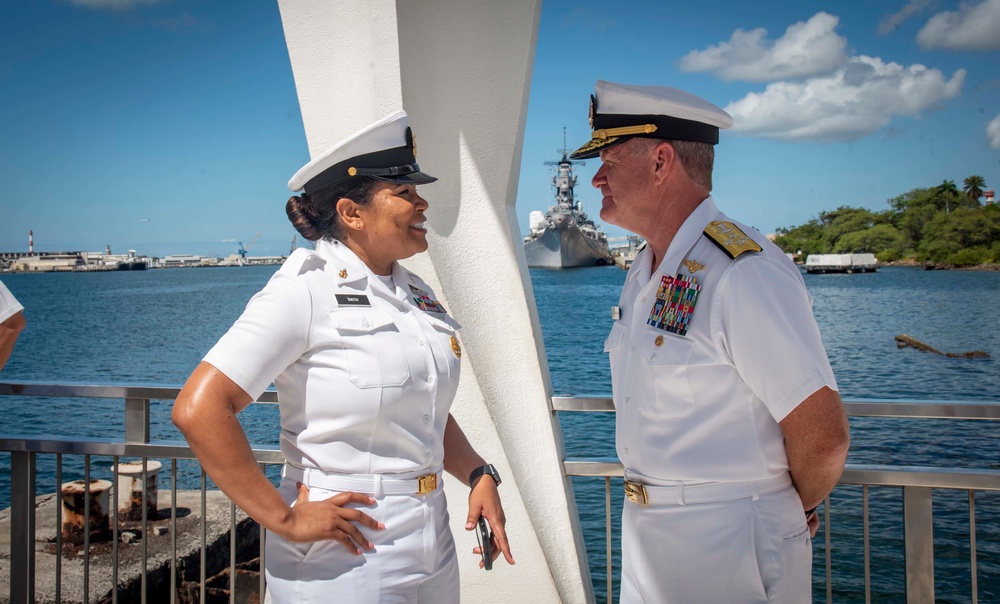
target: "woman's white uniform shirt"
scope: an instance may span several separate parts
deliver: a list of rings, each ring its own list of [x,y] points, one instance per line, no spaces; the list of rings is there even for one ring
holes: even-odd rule
[[[459,379],[460,361],[451,343],[459,325],[444,312],[420,309],[419,298],[435,299],[429,287],[397,263],[393,264],[393,291],[380,281],[354,253],[341,243],[318,241],[315,251],[297,249],[263,289],[251,299],[245,312],[205,358],[256,399],[273,381],[278,391],[281,419],[281,450],[286,462],[296,466],[346,474],[395,474],[407,479],[439,470],[443,464],[443,433]]]
[[[273,380],[278,392],[281,421],[280,447],[288,465],[335,475],[370,475],[406,479],[441,471],[444,462],[443,435],[459,378],[458,324],[445,312],[426,283],[394,262],[390,289],[343,243],[318,241],[315,251],[297,249],[248,305],[244,313],[205,358],[255,400]],[[458,601],[457,566],[442,489],[427,494],[386,496],[364,511],[387,526],[384,531],[363,531],[377,550],[354,557],[341,543],[291,544],[274,534],[268,534],[267,569],[269,595],[276,601],[323,601],[333,589],[346,601]],[[290,504],[295,499],[295,483],[286,477],[279,490]],[[326,499],[336,492],[310,486],[310,500]]]

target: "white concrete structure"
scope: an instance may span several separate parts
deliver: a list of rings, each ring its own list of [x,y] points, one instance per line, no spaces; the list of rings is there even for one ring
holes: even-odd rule
[[[805,264],[807,272],[812,273],[844,272],[848,273],[857,272],[875,272],[877,268],[877,261],[875,256],[869,252],[860,254],[811,254],[807,256]]]
[[[502,494],[516,566],[498,561],[491,572],[481,571],[471,551],[476,538],[465,530],[467,488],[454,480],[445,481],[462,573],[462,600],[469,602],[592,602],[594,598],[572,488],[560,465],[563,454],[559,425],[550,405],[551,392],[541,333],[514,208],[541,0],[341,0],[278,0],[310,151],[313,157],[344,136],[399,108],[407,110],[416,135],[420,167],[441,180],[420,190],[429,201],[430,251],[405,263],[442,294],[445,307],[463,326],[463,375],[453,412],[476,447],[503,474]]]
[[[185,254],[177,254],[175,255],[169,255],[161,259],[160,264],[163,268],[178,267],[184,267],[201,266],[203,258],[201,256]]]

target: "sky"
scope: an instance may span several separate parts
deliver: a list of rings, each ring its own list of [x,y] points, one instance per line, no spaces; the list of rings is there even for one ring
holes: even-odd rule
[[[544,162],[559,159],[564,129],[571,150],[589,140],[588,104],[595,80],[680,87],[718,105],[734,116],[735,127],[722,133],[717,149],[713,197],[725,213],[766,233],[801,224],[842,205],[886,210],[886,200],[913,189],[982,175],[990,189],[1000,187],[1000,0],[918,0],[718,2],[547,0],[543,3],[529,102],[517,201],[519,228],[526,234],[529,213],[552,204],[551,169]],[[136,251],[151,256],[186,253],[224,257],[253,242],[249,255],[288,254],[295,233],[284,215],[288,179],[309,157],[277,4],[274,0],[0,0],[0,251],[27,251],[28,230],[34,230],[35,251]],[[598,218],[601,197],[588,183],[601,163],[595,158],[577,166],[577,197],[592,218]],[[603,225],[610,237],[625,234],[618,226]]]

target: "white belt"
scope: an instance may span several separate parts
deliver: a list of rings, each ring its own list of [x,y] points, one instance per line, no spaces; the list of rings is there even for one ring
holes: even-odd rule
[[[780,475],[756,481],[727,482],[687,485],[679,482],[675,485],[665,486],[646,485],[626,479],[624,483],[626,497],[634,503],[644,505],[651,504],[673,504],[680,505],[721,501],[750,497],[756,499],[759,495],[780,490],[792,484],[790,474],[786,472]]]
[[[331,491],[344,492],[349,491],[370,494],[377,498],[383,495],[418,494],[426,494],[435,491],[441,483],[440,471],[410,479],[401,479],[386,475],[330,474],[314,468],[302,468],[286,463],[283,467],[283,476],[307,486],[321,488]]]

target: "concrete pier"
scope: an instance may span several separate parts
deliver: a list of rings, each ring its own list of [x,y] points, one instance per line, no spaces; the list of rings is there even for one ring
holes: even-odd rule
[[[176,531],[176,585],[179,601],[197,602],[201,573],[202,516],[205,520],[206,577],[211,578],[227,571],[230,563],[231,502],[219,491],[206,492],[206,509],[203,514],[200,491],[178,491],[176,526],[171,522],[172,494],[167,490],[159,492],[159,510],[155,520],[151,517],[146,534],[142,534],[141,523],[127,522],[128,528],[119,531],[117,571],[118,602],[140,602],[143,571],[142,557],[145,548],[147,558],[145,567],[147,603],[170,602],[172,542]],[[56,601],[56,538],[59,528],[56,524],[56,495],[48,494],[36,498],[35,571],[35,603],[48,604]],[[113,582],[114,545],[111,541],[90,545],[88,604],[111,602]],[[64,542],[59,581],[61,602],[84,603],[84,555],[81,548]],[[244,563],[259,556],[260,542],[258,525],[237,508],[235,517],[237,562]],[[11,578],[10,509],[0,511],[0,587],[0,604],[9,603]],[[237,602],[258,602],[258,595],[252,565],[240,564],[237,573]],[[219,582],[228,583],[223,576],[206,582],[211,586],[205,602],[215,601],[223,588]],[[123,540],[124,530],[130,533]]]

